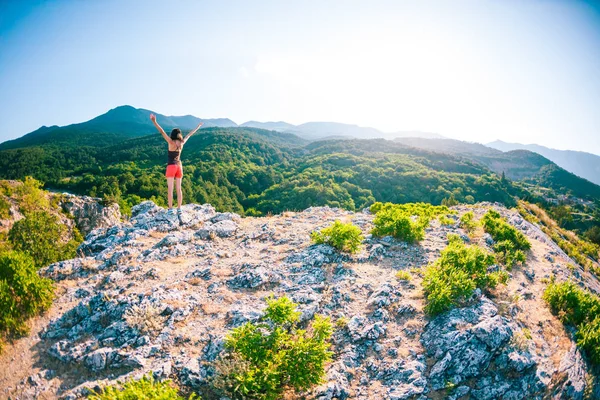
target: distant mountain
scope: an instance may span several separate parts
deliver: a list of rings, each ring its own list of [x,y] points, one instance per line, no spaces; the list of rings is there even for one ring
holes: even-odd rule
[[[354,139],[371,139],[382,138],[391,139],[399,137],[438,138],[444,138],[444,136],[434,133],[418,131],[410,131],[384,132],[374,128],[368,127],[361,127],[356,125],[333,122],[309,122],[297,126],[283,121],[275,122],[267,122],[249,121],[239,125],[243,127],[253,127],[270,130],[293,133],[306,139],[313,140],[326,140],[335,138]]]
[[[267,122],[249,121],[239,125],[242,127],[250,127],[263,129],[276,131],[283,132],[288,132],[293,130],[296,126],[283,121],[273,122]]]
[[[416,138],[437,139],[443,139],[447,138],[442,135],[436,133],[419,131],[398,131],[391,133],[387,134],[388,136],[396,138]]]
[[[116,107],[103,114],[88,121],[61,127],[57,126],[42,127],[17,139],[11,140],[0,144],[0,150],[45,145],[62,145],[67,144],[96,147],[114,144],[120,141],[157,133],[149,117],[152,111],[144,109],[138,109],[128,105]],[[203,128],[212,127],[237,127],[236,123],[227,118],[215,119],[202,119],[191,115],[181,116],[166,116],[155,112],[158,121],[165,130],[172,130],[175,126],[187,131],[192,129],[201,121],[205,122]]]
[[[523,149],[535,152],[544,156],[566,170],[597,184],[600,184],[600,156],[585,152],[566,150],[559,150],[546,147],[535,144],[526,145],[517,143],[509,143],[498,140],[487,144],[487,146],[497,149],[504,152],[519,149]]]
[[[477,143],[472,143],[449,139],[397,138],[394,142],[417,148],[424,149],[438,153],[444,153],[462,157],[480,163],[498,174],[504,173],[508,178],[515,180],[525,180],[543,185],[558,191],[570,191],[576,196],[584,198],[600,198],[600,187],[596,184],[580,177],[562,168],[539,153],[528,150],[516,150],[505,152]]]
[[[317,139],[334,136],[348,136],[361,139],[383,138],[387,135],[377,129],[368,127],[361,127],[356,125],[331,122],[309,122],[297,126],[289,132],[308,139]]]

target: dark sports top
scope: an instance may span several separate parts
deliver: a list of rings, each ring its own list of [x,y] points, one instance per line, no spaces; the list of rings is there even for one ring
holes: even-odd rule
[[[181,164],[181,158],[180,160],[181,150],[181,146],[175,151],[168,151],[168,165],[176,165]]]

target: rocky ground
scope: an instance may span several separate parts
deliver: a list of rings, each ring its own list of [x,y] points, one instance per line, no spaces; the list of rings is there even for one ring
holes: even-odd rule
[[[211,399],[207,388],[227,332],[240,324],[260,318],[265,297],[287,295],[300,305],[303,321],[318,313],[331,317],[337,328],[333,338],[334,361],[327,367],[327,382],[313,391],[289,398],[330,399],[538,399],[547,398],[580,399],[599,395],[589,368],[574,344],[572,336],[544,305],[541,296],[550,275],[574,279],[599,293],[599,280],[580,268],[568,268],[574,263],[535,226],[523,220],[516,212],[494,205],[511,223],[527,235],[533,244],[526,265],[513,269],[509,283],[485,294],[478,291],[466,305],[431,319],[425,315],[420,278],[414,271],[410,282],[396,279],[396,271],[422,267],[435,260],[447,243],[447,233],[458,233],[467,240],[489,247],[492,240],[480,231],[470,238],[457,226],[443,226],[433,220],[424,241],[414,246],[388,238],[370,237],[373,215],[328,208],[313,208],[300,212],[260,218],[242,218],[232,213],[216,213],[210,205],[185,205],[180,213],[162,209],[147,201],[135,207],[129,222],[91,231],[80,249],[82,258],[57,263],[40,271],[56,281],[57,299],[48,314],[32,321],[32,334],[9,345],[0,357],[0,397],[13,399],[56,398],[74,399],[86,394],[89,389],[151,372],[161,378],[169,377]],[[337,219],[358,225],[366,237],[360,253],[348,257],[325,245],[310,245],[310,232],[327,226]],[[471,209],[480,217],[492,204],[454,207],[459,215]]]

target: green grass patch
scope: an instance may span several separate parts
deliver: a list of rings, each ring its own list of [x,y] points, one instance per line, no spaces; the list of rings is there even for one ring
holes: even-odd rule
[[[163,382],[155,380],[150,373],[149,375],[143,377],[139,380],[131,380],[121,385],[111,386],[107,387],[96,393],[90,395],[87,399],[94,400],[185,400],[185,398],[179,395],[178,391],[169,380]],[[190,400],[194,399],[199,400],[200,398],[193,393],[188,399]]]
[[[395,275],[395,276],[398,280],[405,281],[410,281],[412,278],[411,274],[408,272],[404,270],[399,270]]]
[[[319,231],[315,231],[311,233],[311,238],[314,244],[326,244],[330,245],[338,250],[353,253],[357,252],[364,238],[363,237],[360,228],[350,223],[343,223],[337,219],[332,225]]]
[[[425,311],[432,316],[449,310],[471,296],[476,288],[484,289],[496,287],[498,283],[505,283],[508,278],[506,272],[502,271],[490,273],[487,268],[495,263],[495,257],[478,246],[465,244],[457,235],[449,235],[449,244],[441,253],[440,257],[432,264],[425,269],[423,280],[423,285],[426,301]]]
[[[263,320],[256,323],[247,323],[231,331],[227,336],[225,341],[226,355],[219,360],[216,365],[217,373],[213,382],[215,389],[225,393],[233,399],[253,399],[274,400],[282,398],[285,391],[304,391],[324,381],[326,363],[330,361],[332,353],[328,349],[333,327],[329,319],[316,315],[306,330],[298,328],[300,314],[296,309],[297,305],[285,296],[277,299],[272,297],[267,299],[267,306]]]
[[[549,306],[552,312],[558,316],[564,324],[576,326],[577,330],[576,337],[577,343],[588,355],[594,364],[600,365],[600,297],[588,291],[581,288],[571,281],[557,283],[552,280],[547,287],[544,293],[543,298]]]
[[[552,238],[566,254],[573,259],[580,265],[587,269],[591,269],[597,276],[600,276],[600,268],[597,263],[600,252],[600,246],[593,243],[580,237],[575,233],[562,228],[541,208],[536,205],[522,201],[519,201],[517,208],[519,212],[526,220],[539,226],[543,232]]]

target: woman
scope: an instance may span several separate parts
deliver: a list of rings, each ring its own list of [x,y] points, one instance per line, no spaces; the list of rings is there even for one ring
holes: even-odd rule
[[[183,146],[187,141],[203,124],[202,122],[184,138],[183,137],[180,129],[178,128],[173,129],[170,138],[157,122],[155,114],[150,114],[150,118],[156,127],[168,144],[168,163],[165,175],[167,179],[168,193],[168,206],[171,210],[173,201],[173,192],[174,180],[176,184],[178,208],[180,208],[182,204],[182,197],[181,180],[183,175],[183,171],[180,157]]]

